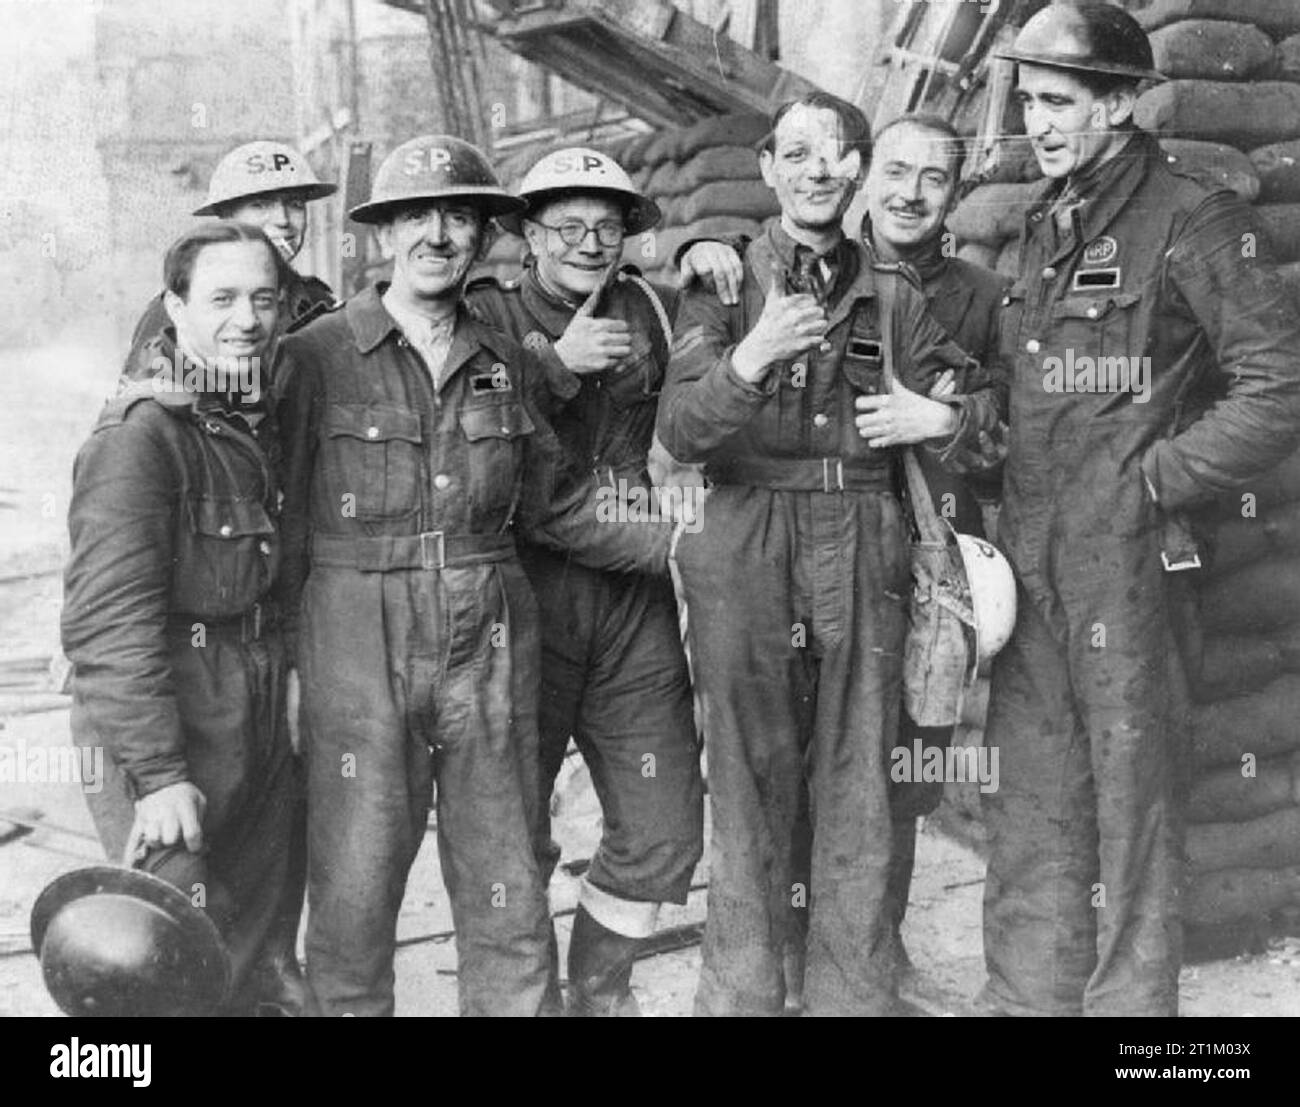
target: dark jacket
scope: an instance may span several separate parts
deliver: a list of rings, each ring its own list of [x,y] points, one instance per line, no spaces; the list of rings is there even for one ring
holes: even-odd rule
[[[835,458],[869,468],[888,468],[894,452],[870,448],[855,426],[855,397],[882,389],[881,337],[876,282],[882,277],[862,243],[843,240],[838,248],[841,276],[829,300],[828,352],[817,351],[772,367],[759,384],[742,381],[731,367],[731,352],[761,316],[768,280],[758,278],[776,264],[789,270],[794,245],[775,220],[746,251],[741,303],[726,307],[711,290],[696,290],[685,294],[677,321],[675,350],[657,427],[668,451],[681,461],[705,461],[707,475],[724,480],[729,463],[754,457],[800,459]],[[895,370],[902,384],[925,395],[945,369],[955,370],[959,394],[949,401],[961,408],[961,425],[946,449],[965,449],[983,430],[994,431],[1004,410],[1005,384],[994,367],[987,370],[967,356],[931,317],[919,289],[891,272],[887,277],[896,286]]]
[[[277,571],[280,550],[275,526],[278,490],[268,458],[248,424],[216,398],[182,393],[157,393],[143,381],[109,402],[75,462],[69,521],[71,545],[61,623],[63,648],[74,666],[73,692],[76,709],[123,770],[135,798],[189,778],[186,747],[208,722],[204,696],[217,693],[201,679],[178,678],[178,665],[192,672],[195,658],[215,657],[194,645],[195,623],[214,635],[233,624],[237,635],[244,616],[268,596]]]
[[[508,535],[515,527],[536,543],[573,552],[574,558],[594,568],[664,572],[671,529],[644,525],[600,522],[593,479],[568,467],[544,411],[552,401],[543,370],[527,351],[462,308],[438,387],[382,302],[383,285],[364,290],[340,309],[316,319],[282,341],[277,369],[277,416],[282,435],[285,488],[285,609],[294,614],[319,536],[343,539],[400,539],[436,531],[448,536]]]

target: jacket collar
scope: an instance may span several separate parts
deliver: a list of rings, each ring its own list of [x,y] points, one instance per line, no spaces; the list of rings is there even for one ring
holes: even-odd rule
[[[1068,190],[1081,202],[1072,214],[1077,239],[1073,242],[1065,242],[1057,252],[1058,257],[1097,238],[1113,222],[1149,173],[1153,163],[1164,159],[1156,138],[1147,131],[1134,127],[1127,143],[1116,156],[1076,178],[1061,182],[1051,182],[1026,214],[1027,224],[1037,225],[1052,217],[1050,210]]]
[[[380,282],[368,287],[347,302],[345,310],[356,348],[363,355],[371,353],[392,336],[394,340],[402,334],[400,326],[382,302],[382,296],[389,286],[389,282]],[[454,376],[457,370],[481,349],[485,349],[501,360],[508,360],[512,352],[512,345],[508,337],[476,318],[461,299],[458,303],[452,342],[445,366],[439,377],[439,390]]]
[[[863,243],[843,236],[834,248],[838,263],[836,283],[828,309],[828,328],[833,327],[849,315],[858,300],[875,297],[876,289],[873,265],[877,262]],[[779,226],[779,219],[773,219],[746,252],[746,264],[765,296],[770,286],[773,264],[785,267],[793,265],[796,242]]]

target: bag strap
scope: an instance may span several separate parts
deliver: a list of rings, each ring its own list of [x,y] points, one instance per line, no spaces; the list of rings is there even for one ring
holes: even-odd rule
[[[908,446],[901,451],[906,481],[907,496],[916,528],[922,541],[947,544],[950,530],[940,519],[934,509],[932,498],[914,447]],[[882,343],[883,383],[886,391],[891,390],[895,379],[894,364],[894,338],[897,331],[895,324],[897,282],[904,279],[899,271],[879,266],[873,266],[880,316]]]

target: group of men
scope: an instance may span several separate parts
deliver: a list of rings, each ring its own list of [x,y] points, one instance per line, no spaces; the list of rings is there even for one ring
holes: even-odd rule
[[[635,1015],[631,968],[663,902],[683,903],[703,847],[703,794],[691,679],[707,754],[711,815],[708,910],[697,1014],[779,1014],[795,998],[807,1015],[895,1014],[917,817],[938,802],[932,786],[890,783],[888,751],[900,742],[948,740],[905,717],[901,693],[911,528],[899,485],[900,451],[917,445],[934,494],[969,531],[1003,452],[999,539],[1017,574],[1019,613],[1012,639],[995,662],[986,742],[1001,749],[1001,789],[985,798],[990,850],[984,921],[989,1014],[1176,1014],[1181,856],[1176,604],[1178,512],[1259,473],[1293,448],[1300,422],[1297,321],[1262,261],[1241,248],[1247,213],[1233,196],[1174,173],[1132,118],[1139,82],[1156,77],[1147,37],[1120,8],[1053,3],[1028,22],[1009,53],[1045,190],[1026,216],[1020,275],[1011,282],[952,257],[943,223],[956,200],[962,143],[943,119],[909,115],[872,135],[856,107],[817,92],[778,109],[758,163],[782,210],[755,240],[691,245],[679,297],[620,264],[625,237],[653,227],[660,213],[605,154],[576,148],[543,157],[511,196],[477,149],[449,135],[414,138],[389,154],[353,219],[374,228],[392,277],[335,306],[287,266],[303,238],[306,202],[329,192],[296,152],[267,143],[233,152],[213,179],[212,215],[167,251],[163,295],[137,330],[122,393],[108,405],[76,463],[64,624],[78,740],[109,749],[115,775],[91,805],[106,848],[188,890],[199,886],[232,956],[231,1012],[392,1014],[397,917],[431,809],[456,933],[461,1013],[557,1015],[564,1007],[546,889],[559,854],[548,825],[551,792],[570,738],[585,758],[603,811],[602,838],[584,877],[567,960],[570,1014]],[[1112,391],[1062,395],[1044,387],[1044,362],[1067,351],[1150,356],[1150,403]],[[673,460],[702,467],[708,491],[675,519],[607,508],[648,492],[655,434]],[[469,279],[491,242],[493,220],[528,243],[521,274],[508,282]],[[859,240],[844,234],[842,216],[865,181],[869,214]],[[680,638],[670,559],[689,613],[690,668]],[[306,983],[293,954],[306,875]]]

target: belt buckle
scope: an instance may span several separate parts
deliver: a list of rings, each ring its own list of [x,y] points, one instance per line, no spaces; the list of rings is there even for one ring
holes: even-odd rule
[[[445,531],[433,531],[419,533],[422,564],[424,569],[445,569]],[[430,540],[436,540],[436,562],[431,562],[429,544]]]
[[[843,463],[841,458],[823,458],[823,492],[844,491]],[[835,485],[831,486],[831,473],[830,464],[833,459],[835,466]]]
[[[1201,561],[1198,553],[1193,553],[1188,557],[1184,557],[1172,562],[1167,552],[1161,549],[1161,558],[1165,572],[1174,572],[1201,568]]]

